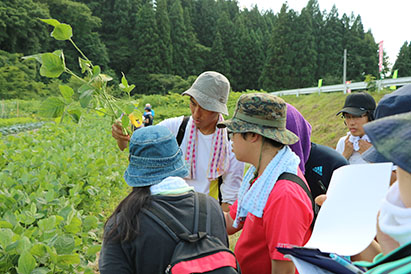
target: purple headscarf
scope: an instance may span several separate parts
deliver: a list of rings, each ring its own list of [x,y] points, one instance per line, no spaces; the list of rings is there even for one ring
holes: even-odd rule
[[[305,173],[305,164],[309,157],[311,146],[310,135],[311,137],[311,125],[304,118],[300,112],[293,106],[287,103],[287,109],[286,128],[291,131],[299,137],[299,141],[289,147],[299,156],[300,160],[299,166],[304,175]]]

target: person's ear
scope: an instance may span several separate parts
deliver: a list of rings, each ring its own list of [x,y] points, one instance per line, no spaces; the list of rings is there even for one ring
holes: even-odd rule
[[[249,137],[250,135],[249,140],[250,142],[254,143],[258,141],[262,138],[262,136],[256,133],[249,133]]]

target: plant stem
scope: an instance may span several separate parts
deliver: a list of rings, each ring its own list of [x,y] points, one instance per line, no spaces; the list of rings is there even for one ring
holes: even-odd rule
[[[69,40],[76,49],[81,55],[81,56],[89,62],[90,62],[91,65],[91,62],[84,54],[77,46],[71,38]]]
[[[89,83],[87,81],[78,76],[69,69],[66,67],[65,68],[66,72],[75,77],[79,80],[85,83]]]

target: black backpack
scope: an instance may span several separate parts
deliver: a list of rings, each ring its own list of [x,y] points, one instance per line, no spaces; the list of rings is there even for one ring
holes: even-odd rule
[[[241,273],[241,270],[233,252],[223,244],[221,240],[210,234],[211,223],[210,214],[207,214],[207,196],[201,193],[195,193],[195,205],[194,226],[191,232],[173,216],[153,200],[151,207],[142,211],[151,218],[170,234],[177,244],[175,248],[170,262],[164,273],[176,273],[180,274],[191,273],[224,273],[228,274],[235,273]]]
[[[311,201],[314,215],[313,220],[311,224],[312,229],[313,228],[316,220],[317,214],[318,216],[319,207],[315,202],[311,192],[303,180],[298,176],[294,174],[286,172],[285,172],[281,174],[277,180],[286,180],[291,181],[299,185],[304,190]]]

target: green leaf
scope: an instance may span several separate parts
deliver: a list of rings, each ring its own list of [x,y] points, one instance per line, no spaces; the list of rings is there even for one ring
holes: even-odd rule
[[[10,229],[0,229],[0,245],[4,248],[9,245],[12,241],[13,235],[14,234],[12,230]]]
[[[131,103],[127,103],[129,104],[126,104],[124,109],[127,115],[133,112],[135,108],[133,104]]]
[[[16,242],[18,243],[16,249],[19,254],[24,253],[22,252],[27,251],[31,249],[32,245],[29,238],[25,236],[24,236],[19,240]]]
[[[82,114],[81,110],[77,109],[72,109],[67,112],[71,115],[70,116],[75,123],[78,123]]]
[[[81,231],[81,227],[82,223],[80,219],[78,217],[74,216],[71,221],[69,225],[64,226],[65,230],[68,232],[75,234],[79,233]]]
[[[93,66],[93,78],[97,77],[101,72],[101,68],[97,65],[95,66]]]
[[[128,82],[123,72],[122,73],[121,83],[124,87],[128,87]]]
[[[110,76],[105,74],[100,74],[100,77],[103,82],[108,82],[114,79]]]
[[[65,107],[65,103],[60,99],[62,98],[54,97],[49,97],[42,103],[39,110],[39,114],[44,117],[53,118],[60,117],[63,113]]]
[[[56,26],[51,34],[52,38],[53,37],[57,40],[69,40],[72,36],[72,29],[70,25],[62,23],[61,23]]]
[[[64,265],[68,265],[79,264],[80,262],[80,258],[78,254],[68,254],[66,255],[58,255],[58,263]]]
[[[74,90],[70,87],[66,85],[59,85],[59,88],[61,93],[63,97],[66,101],[70,102],[74,93]]]
[[[45,267],[38,267],[40,268],[36,268],[30,273],[33,274],[46,274],[50,273],[50,269],[49,269]]]
[[[9,222],[5,221],[1,220],[3,221],[0,221],[0,228],[11,228],[9,229],[13,228],[13,225]]]
[[[83,73],[88,69],[91,67],[91,62],[82,58],[79,57],[79,65],[81,69],[81,73]]]
[[[101,250],[101,245],[94,245],[90,247],[89,246],[86,252],[86,255],[89,256],[95,255],[95,254]]]
[[[34,59],[41,64],[42,62],[42,54],[35,54],[33,55],[26,56],[20,57],[24,60],[27,60]]]
[[[42,65],[40,69],[40,75],[51,78],[56,78],[58,77],[64,72],[65,66],[63,62],[62,58],[52,53],[45,53],[41,55],[42,63]]]
[[[83,227],[84,227],[83,231],[88,231],[92,229],[97,228],[98,224],[98,218],[94,216],[88,216],[84,219],[83,223]]]
[[[47,231],[52,230],[56,228],[56,215],[55,217],[54,215],[49,217],[38,221],[38,227],[39,227],[41,231]]]
[[[30,253],[38,257],[42,257],[46,255],[47,251],[46,246],[44,244],[40,243],[39,244],[32,245],[34,246],[30,249]]]
[[[86,108],[89,104],[92,99],[93,90],[86,90],[81,94],[79,98],[80,104],[83,108]]]
[[[122,126],[123,128],[127,128],[129,124],[129,117],[127,115],[123,115],[122,119],[121,117],[122,122]]]
[[[18,267],[17,269],[19,273],[26,274],[30,274],[32,270],[36,267],[36,262],[33,256],[28,251],[24,251],[20,256],[18,260]]]
[[[61,23],[55,19],[39,19],[42,21],[46,23],[55,27]]]
[[[52,263],[56,264],[58,259],[57,254],[54,247],[51,247],[47,245],[46,244],[46,248],[52,262]]]
[[[57,254],[69,254],[74,250],[75,244],[73,236],[69,235],[61,235],[63,236],[58,236],[53,242],[53,247],[55,247]]]
[[[94,90],[94,87],[88,84],[84,84],[78,89],[78,93],[81,94],[88,90]]]

